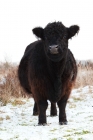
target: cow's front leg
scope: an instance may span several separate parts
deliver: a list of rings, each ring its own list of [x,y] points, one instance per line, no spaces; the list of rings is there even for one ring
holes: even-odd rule
[[[47,123],[46,118],[46,110],[48,105],[47,101],[42,101],[44,100],[40,101],[37,103],[39,112],[38,120],[38,124],[41,125],[45,125]]]
[[[51,105],[50,116],[57,116],[57,114],[56,103],[52,103],[51,101]]]
[[[63,98],[59,101],[58,100],[58,104],[57,102],[59,109],[59,124],[62,125],[66,125],[67,123],[66,113],[65,110],[67,102],[67,100]]]

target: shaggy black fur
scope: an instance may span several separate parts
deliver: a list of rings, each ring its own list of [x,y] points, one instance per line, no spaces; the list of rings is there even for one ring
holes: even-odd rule
[[[57,103],[59,108],[59,123],[62,124],[67,124],[67,122],[65,110],[66,105],[73,86],[75,82],[77,74],[77,69],[76,62],[73,55],[69,49],[68,48],[68,39],[69,39],[75,35],[79,30],[79,26],[75,25],[68,28],[64,26],[61,22],[52,22],[54,23],[49,23],[44,29],[40,27],[34,28],[33,33],[38,37],[42,39],[37,41],[33,43],[32,43],[28,46],[27,47],[19,65],[18,74],[21,86],[30,94],[32,93],[35,101],[33,112],[34,115],[39,113],[39,118],[38,123],[40,124],[44,124],[47,122],[46,119],[46,110],[48,105],[47,101],[48,99],[51,103],[51,115],[56,115],[57,113],[56,107],[55,103]]]

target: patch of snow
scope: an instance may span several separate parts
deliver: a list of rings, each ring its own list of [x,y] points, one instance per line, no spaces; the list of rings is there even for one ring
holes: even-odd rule
[[[59,125],[58,120],[58,116],[54,117],[50,117],[50,102],[46,113],[47,115],[47,125],[45,126],[39,126],[37,125],[38,121],[38,117],[32,115],[33,110],[33,106],[34,102],[32,98],[30,99],[23,99],[26,103],[22,105],[18,105],[14,106],[12,105],[14,104],[10,103],[5,106],[1,106],[0,109],[0,140],[92,140],[93,138],[93,87],[87,86],[88,87],[73,90],[71,95],[69,99],[67,104],[66,111],[68,121],[68,125]]]

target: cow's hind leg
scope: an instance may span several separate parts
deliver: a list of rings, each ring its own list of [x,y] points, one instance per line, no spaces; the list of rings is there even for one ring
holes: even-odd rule
[[[38,111],[37,103],[35,102],[34,102],[33,115],[35,116],[39,114]]]
[[[50,116],[57,116],[57,112],[56,103],[52,103],[51,101],[51,107],[50,112]]]
[[[40,101],[37,103],[39,112],[38,123],[40,125],[45,125],[47,123],[46,118],[46,110],[48,105],[47,101],[43,100],[41,101]]]

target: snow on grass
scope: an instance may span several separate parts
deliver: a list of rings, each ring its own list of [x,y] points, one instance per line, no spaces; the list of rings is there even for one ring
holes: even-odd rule
[[[58,120],[58,116],[54,117],[50,117],[50,102],[47,111],[47,125],[45,126],[39,126],[37,125],[38,121],[38,117],[32,115],[33,109],[33,99],[18,99],[21,101],[13,101],[5,106],[1,106],[0,109],[0,140],[92,140],[93,138],[93,88],[92,86],[88,86],[86,87],[73,90],[68,102],[66,109],[67,117],[68,121],[68,125],[59,125]]]

